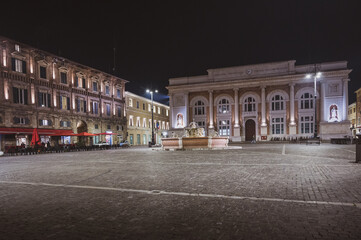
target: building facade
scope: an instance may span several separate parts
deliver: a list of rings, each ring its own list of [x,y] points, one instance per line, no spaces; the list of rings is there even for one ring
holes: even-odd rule
[[[348,107],[348,119],[350,122],[350,126],[351,132],[353,137],[355,137],[356,133],[356,102],[351,104]]]
[[[89,143],[96,143],[101,140],[105,140],[112,144],[119,142],[126,133],[126,121],[124,112],[125,92],[125,80],[46,52],[0,36],[0,127],[1,149],[3,150],[5,145],[18,145],[24,142],[27,146],[31,140],[28,129],[37,128],[44,133],[43,129],[48,129],[50,134],[55,132],[50,130],[71,130],[75,133],[85,132],[94,133],[105,133],[102,135],[93,137]],[[73,142],[79,140],[75,137],[68,137],[65,142]]]
[[[355,92],[356,94],[356,124],[355,122],[356,132],[357,134],[361,134],[361,88],[359,89]]]
[[[314,121],[317,121],[318,136],[325,140],[335,137],[342,137],[350,134],[350,124],[347,118],[348,108],[348,86],[350,69],[348,69],[346,61],[296,66],[294,60],[287,61],[207,70],[209,74],[200,76],[175,78],[169,79],[170,112],[170,120],[171,130],[180,135],[183,129],[192,121],[197,122],[199,126],[204,127],[209,134],[214,131],[223,136],[228,136],[234,141],[267,140],[313,136],[315,129]],[[314,81],[316,77],[316,104],[314,97]]]
[[[148,145],[148,142],[152,142],[152,102],[151,100],[132,93],[127,91],[125,92],[126,102],[126,110],[128,123],[127,130],[127,139],[131,145]],[[153,101],[153,126],[155,143],[160,145],[162,137],[166,137],[167,131],[169,128],[169,106]]]

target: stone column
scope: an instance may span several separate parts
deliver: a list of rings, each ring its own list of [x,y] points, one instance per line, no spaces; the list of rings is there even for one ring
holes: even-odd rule
[[[261,86],[261,115],[262,119],[261,128],[261,136],[267,136],[267,131],[266,114],[266,108],[265,91],[266,86]]]
[[[173,96],[171,93],[169,96],[169,108],[170,106],[169,113],[169,126],[170,124],[169,128],[172,129],[173,127]]]
[[[346,121],[348,118],[348,83],[349,79],[343,79],[343,117],[342,121]]]
[[[241,141],[240,133],[239,116],[239,92],[238,94],[239,89],[237,88],[236,88],[232,90],[234,90],[234,94],[235,110],[235,115],[234,132],[234,136],[232,137],[232,141]]]
[[[187,91],[184,95],[185,105],[185,115],[186,115],[184,119],[184,127],[188,126],[189,122],[188,123],[189,113],[188,115],[189,111],[189,95]]]
[[[324,115],[325,109],[325,82],[321,81],[321,93],[319,98],[320,102],[320,122],[328,121],[326,120],[325,119],[325,113]]]
[[[296,130],[295,115],[295,110],[294,106],[295,102],[294,97],[294,83],[290,83],[292,84],[289,84],[290,88],[290,118],[289,131],[289,135],[293,135],[296,134]]]
[[[209,129],[213,129],[214,128],[213,119],[213,90],[209,90],[209,119],[210,117],[209,122]]]

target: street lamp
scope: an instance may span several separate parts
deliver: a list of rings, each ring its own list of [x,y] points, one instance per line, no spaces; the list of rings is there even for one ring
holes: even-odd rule
[[[317,94],[317,78],[320,78],[322,74],[320,73],[322,72],[317,72],[317,67],[315,64],[314,69],[314,73],[312,74],[308,74],[307,73],[306,78],[309,79],[312,77],[314,78],[314,138],[317,138],[317,108],[316,104]]]
[[[153,107],[153,91],[150,91],[152,90],[147,89],[146,92],[149,93],[150,93],[151,97],[151,104],[152,120],[152,140],[151,144],[154,145],[155,141],[154,140],[154,121],[153,117],[154,119],[153,113],[154,115]],[[158,90],[155,90],[154,92],[157,93],[158,93]]]

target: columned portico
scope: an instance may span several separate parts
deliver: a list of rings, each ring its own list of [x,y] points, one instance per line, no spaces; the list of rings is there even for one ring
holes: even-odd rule
[[[295,102],[294,97],[294,83],[290,83],[292,84],[289,84],[290,88],[290,116],[289,133],[291,135],[295,135],[296,133],[295,113],[295,109],[294,106]]]
[[[213,92],[211,89],[209,92],[209,129],[213,129],[214,128],[213,119]]]
[[[234,120],[235,118],[234,127],[234,136],[232,140],[235,141],[241,141],[240,133],[239,116],[239,89],[237,88],[236,88],[232,90],[234,90],[234,97],[235,107],[235,111]]]
[[[266,86],[261,86],[261,113],[262,117],[261,130],[261,136],[267,136],[267,131],[266,114],[266,108],[265,91]]]

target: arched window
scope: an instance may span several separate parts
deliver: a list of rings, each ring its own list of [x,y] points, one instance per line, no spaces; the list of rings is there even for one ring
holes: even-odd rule
[[[222,99],[218,102],[218,113],[222,114],[226,114],[230,113],[230,105],[228,100],[224,98]]]
[[[284,100],[282,96],[280,95],[276,95],[272,97],[272,102],[271,107],[272,105],[272,111],[277,111],[284,110]]]
[[[204,115],[205,113],[205,105],[203,101],[198,100],[195,104],[194,109],[194,115]]]
[[[313,94],[309,93],[305,93],[301,96],[300,107],[302,109],[313,109]]]
[[[244,111],[247,112],[252,112],[256,111],[256,102],[254,98],[252,97],[247,97],[244,101]]]

